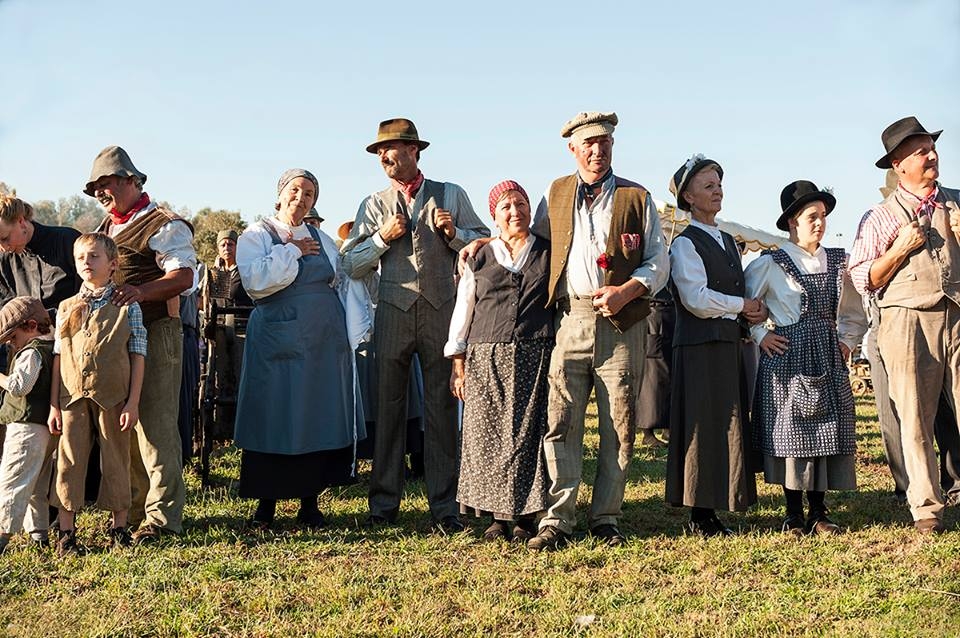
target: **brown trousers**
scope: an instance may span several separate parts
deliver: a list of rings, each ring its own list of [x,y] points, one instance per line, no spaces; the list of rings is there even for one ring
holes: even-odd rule
[[[63,428],[58,447],[56,490],[59,501],[63,508],[73,512],[79,511],[84,505],[85,481],[94,439],[98,440],[100,447],[100,461],[102,476],[97,502],[98,507],[112,511],[128,510],[131,504],[130,491],[130,431],[121,432],[119,420],[123,406],[122,402],[107,410],[101,409],[92,399],[80,398],[62,411]]]

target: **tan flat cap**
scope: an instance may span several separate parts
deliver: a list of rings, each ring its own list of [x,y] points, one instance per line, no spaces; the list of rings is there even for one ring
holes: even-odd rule
[[[19,296],[8,301],[0,310],[0,343],[6,342],[12,335],[15,329],[27,321],[32,319],[40,323],[44,321],[50,323],[50,316],[38,299],[26,296]]]
[[[564,124],[560,131],[563,138],[572,137],[575,142],[592,137],[612,134],[618,122],[618,118],[615,112],[581,112]]]

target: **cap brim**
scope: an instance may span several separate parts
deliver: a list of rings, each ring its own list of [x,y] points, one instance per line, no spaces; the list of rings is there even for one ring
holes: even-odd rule
[[[829,215],[834,209],[836,205],[836,199],[831,193],[820,191],[807,194],[801,197],[794,202],[781,214],[776,223],[776,227],[780,230],[789,232],[789,227],[788,223],[789,219],[800,212],[808,204],[815,201],[822,201],[826,207],[826,211],[825,215]]]
[[[147,175],[140,172],[135,172],[125,171],[122,173],[115,173],[97,176],[96,180],[87,182],[85,187],[82,192],[90,197],[94,197],[94,192],[93,185],[100,179],[104,177],[115,176],[126,178],[133,177],[138,177],[143,185],[147,180]]]

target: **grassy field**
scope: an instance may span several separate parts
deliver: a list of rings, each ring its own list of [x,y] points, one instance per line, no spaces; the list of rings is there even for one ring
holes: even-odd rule
[[[584,538],[561,552],[538,556],[512,544],[483,544],[476,539],[485,522],[475,520],[470,534],[445,537],[430,533],[422,482],[409,485],[399,528],[368,534],[358,528],[366,515],[365,482],[368,467],[362,467],[360,484],[322,496],[321,505],[332,525],[314,534],[293,527],[294,504],[286,503],[277,532],[262,534],[243,529],[254,506],[235,497],[238,454],[230,448],[218,457],[213,471],[221,487],[203,491],[191,475],[185,534],[158,547],[105,551],[103,512],[83,513],[80,535],[90,554],[65,560],[28,548],[20,537],[0,560],[0,636],[196,636],[219,635],[280,636],[450,636],[749,636],[753,635],[960,636],[960,535],[957,509],[947,510],[948,534],[923,539],[912,531],[908,509],[893,503],[873,405],[859,404],[858,492],[828,494],[833,518],[849,530],[839,537],[794,539],[781,534],[782,500],[777,489],[762,485],[760,502],[749,514],[725,516],[740,533],[732,538],[706,540],[682,535],[686,513],[663,505],[664,452],[637,451],[621,522],[631,541],[616,551]],[[580,505],[588,504],[597,438],[588,436],[587,484],[580,494]]]

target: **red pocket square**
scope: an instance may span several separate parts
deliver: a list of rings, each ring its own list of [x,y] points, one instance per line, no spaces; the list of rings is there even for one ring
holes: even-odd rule
[[[642,241],[642,237],[640,234],[632,233],[625,233],[620,236],[624,250],[636,250],[640,248]]]

